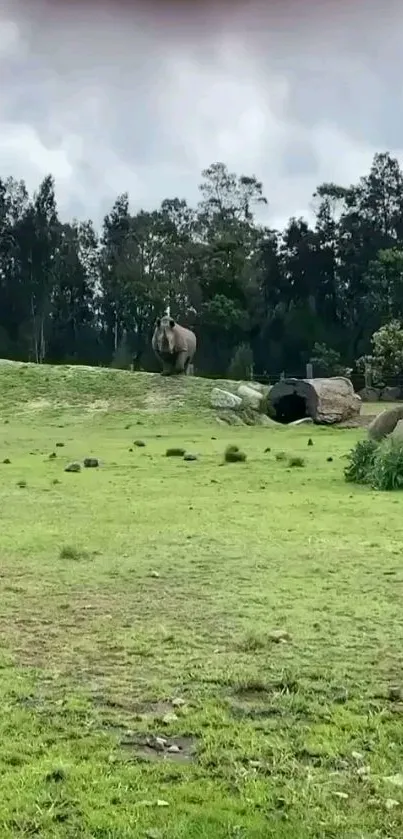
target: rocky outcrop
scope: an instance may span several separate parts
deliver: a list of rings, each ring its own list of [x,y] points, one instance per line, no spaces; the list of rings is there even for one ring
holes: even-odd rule
[[[242,405],[242,398],[228,391],[218,388],[214,388],[211,394],[211,399],[210,403],[212,408],[217,409],[227,409],[238,410]]]
[[[244,406],[256,411],[260,412],[264,397],[263,393],[259,390],[257,388],[253,388],[245,384],[239,386],[237,393],[241,399]]]

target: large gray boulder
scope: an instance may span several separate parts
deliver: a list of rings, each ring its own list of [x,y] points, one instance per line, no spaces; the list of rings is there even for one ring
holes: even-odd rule
[[[358,394],[363,402],[378,402],[380,399],[381,392],[379,389],[372,387],[366,387],[360,390]]]
[[[403,419],[403,404],[389,409],[386,409],[376,416],[371,422],[368,428],[368,434],[369,438],[378,442],[393,433],[399,421]]]
[[[393,402],[398,401],[401,397],[401,389],[398,387],[385,387],[382,392],[380,397],[381,401],[386,402]]]
[[[241,397],[223,389],[219,388],[214,388],[212,391],[210,401],[211,407],[215,409],[230,409],[235,410],[240,409],[242,405],[242,401]]]
[[[264,397],[262,392],[245,384],[241,384],[238,388],[237,393],[241,399],[244,406],[252,409],[256,411],[260,411],[261,407]]]

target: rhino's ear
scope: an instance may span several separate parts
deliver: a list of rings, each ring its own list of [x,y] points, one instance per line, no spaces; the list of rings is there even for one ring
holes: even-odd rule
[[[161,324],[161,318],[157,318],[156,321],[156,326],[159,328]]]
[[[175,322],[173,318],[170,318],[169,323],[170,327],[173,328],[175,324]]]

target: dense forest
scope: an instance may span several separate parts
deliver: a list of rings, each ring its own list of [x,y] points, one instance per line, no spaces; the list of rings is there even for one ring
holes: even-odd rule
[[[195,329],[200,344],[194,368],[201,374],[224,374],[252,364],[256,375],[300,375],[310,360],[325,375],[356,367],[357,360],[371,351],[371,336],[384,324],[403,317],[403,173],[397,160],[385,153],[375,155],[370,173],[348,188],[327,182],[318,187],[313,198],[315,217],[311,225],[304,218],[291,218],[284,230],[278,231],[259,224],[259,205],[267,202],[262,184],[254,177],[232,174],[223,163],[215,163],[202,173],[199,204],[194,208],[180,198],[166,198],[158,209],[131,214],[128,194],[119,195],[98,232],[91,220],[62,222],[59,217],[52,176],[47,176],[32,197],[24,184],[11,177],[0,181],[0,357],[54,363],[72,363],[158,369],[149,346],[155,317],[169,306],[178,321]]]

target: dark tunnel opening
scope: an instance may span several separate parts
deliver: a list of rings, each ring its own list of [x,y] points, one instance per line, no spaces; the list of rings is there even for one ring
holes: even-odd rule
[[[303,397],[296,393],[282,396],[276,403],[274,407],[276,413],[275,418],[277,422],[284,424],[288,424],[299,419],[305,418],[308,415],[306,401]]]

